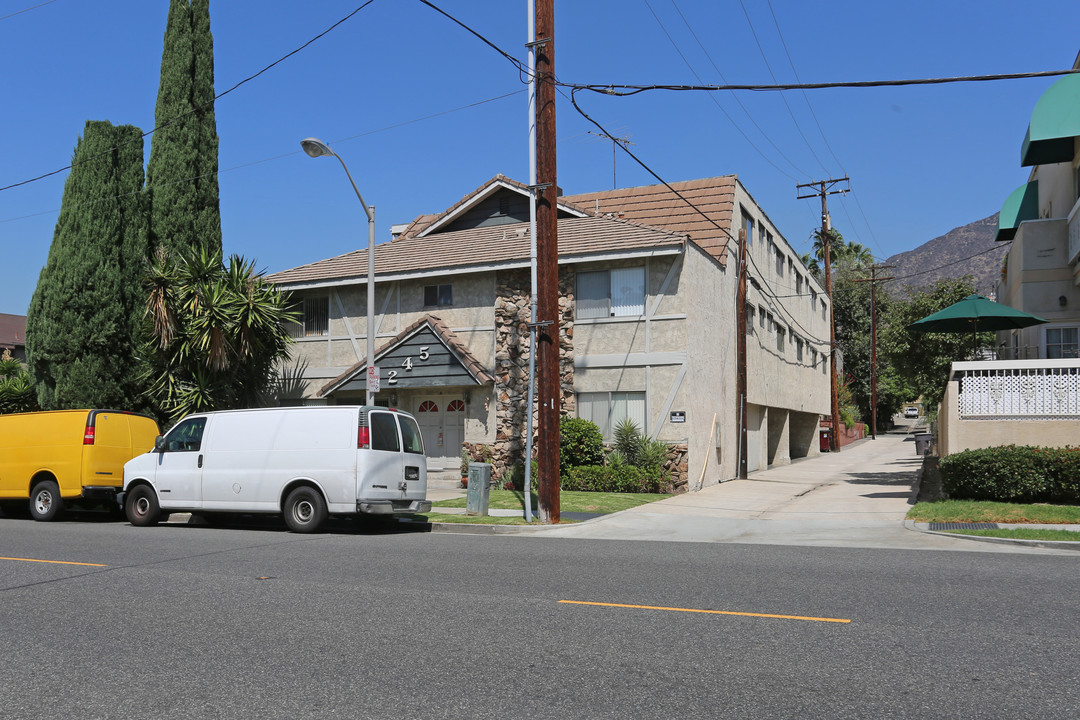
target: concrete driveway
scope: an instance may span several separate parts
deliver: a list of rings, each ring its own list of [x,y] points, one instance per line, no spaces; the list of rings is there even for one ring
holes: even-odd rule
[[[928,534],[904,526],[905,515],[912,505],[922,463],[916,454],[913,438],[905,429],[852,444],[839,451],[750,474],[748,479],[731,481],[580,524],[542,528],[544,536],[605,539],[763,544],[1007,552],[1059,553],[1064,551],[987,543],[956,537]]]

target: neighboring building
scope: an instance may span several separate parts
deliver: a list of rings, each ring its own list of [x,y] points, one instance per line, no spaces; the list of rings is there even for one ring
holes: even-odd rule
[[[26,316],[0,313],[0,356],[5,350],[10,352],[12,357],[25,363],[25,338]]]
[[[1021,150],[1021,166],[1032,167],[1028,182],[1009,195],[1001,211],[997,236],[998,241],[1012,240],[998,288],[998,301],[1047,320],[1047,324],[998,334],[999,356],[1004,359],[1052,359],[1080,357],[1080,164],[1080,73],[1062,77],[1045,92],[1036,105]],[[1079,55],[1073,67],[1080,70]]]
[[[560,326],[563,412],[595,421],[609,440],[618,422],[629,417],[647,434],[670,445],[669,466],[681,487],[689,490],[735,477],[738,459],[738,399],[736,395],[736,279],[733,238],[745,227],[749,239],[748,354],[748,465],[751,470],[818,453],[818,419],[829,411],[827,296],[734,175],[679,183],[562,197],[559,204]],[[461,447],[491,446],[496,477],[522,459],[525,444],[529,341],[529,201],[526,185],[498,175],[440,214],[422,215],[405,227],[395,226],[394,240],[376,246],[375,334],[382,386],[375,400],[410,410],[421,420],[431,470],[457,470]],[[270,279],[299,299],[302,320],[294,328],[294,388],[282,403],[362,403],[365,389],[366,249],[273,274]]]
[[[1080,74],[1070,74],[1055,82],[1036,103],[1021,149],[1021,166],[1032,167],[1028,182],[1009,195],[1000,213],[997,240],[1013,242],[1004,262],[996,300],[1049,322],[1026,329],[998,332],[998,361],[955,362],[939,415],[938,448],[939,455],[1007,444],[1051,446],[1075,446],[1080,426],[1080,187]],[[1073,66],[1080,69],[1080,54]]]

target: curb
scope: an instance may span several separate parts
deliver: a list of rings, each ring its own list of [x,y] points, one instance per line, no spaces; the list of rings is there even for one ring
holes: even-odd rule
[[[913,531],[932,535],[999,544],[1076,551],[1080,551],[1080,541],[1054,541],[1004,538],[969,535],[958,532],[946,532],[931,530],[927,527],[929,523],[919,523],[905,518],[904,523],[905,528]],[[1027,527],[1040,527],[1030,525]]]

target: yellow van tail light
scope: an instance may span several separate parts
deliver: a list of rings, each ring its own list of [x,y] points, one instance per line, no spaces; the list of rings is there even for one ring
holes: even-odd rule
[[[83,444],[86,445],[95,445],[95,427],[88,424],[85,429],[84,433]]]

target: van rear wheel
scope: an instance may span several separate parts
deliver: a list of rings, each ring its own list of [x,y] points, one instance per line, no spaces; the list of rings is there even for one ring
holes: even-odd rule
[[[35,484],[31,492],[29,507],[31,516],[35,521],[50,521],[55,519],[63,509],[63,503],[57,482],[50,480],[44,480]]]
[[[146,485],[138,485],[129,492],[125,499],[124,509],[128,520],[133,526],[148,526],[155,525],[161,518],[160,507],[154,491]]]
[[[291,531],[299,533],[309,533],[314,532],[320,527],[327,517],[327,510],[325,502],[318,491],[310,487],[299,487],[291,492],[287,496],[283,510],[286,524]]]

